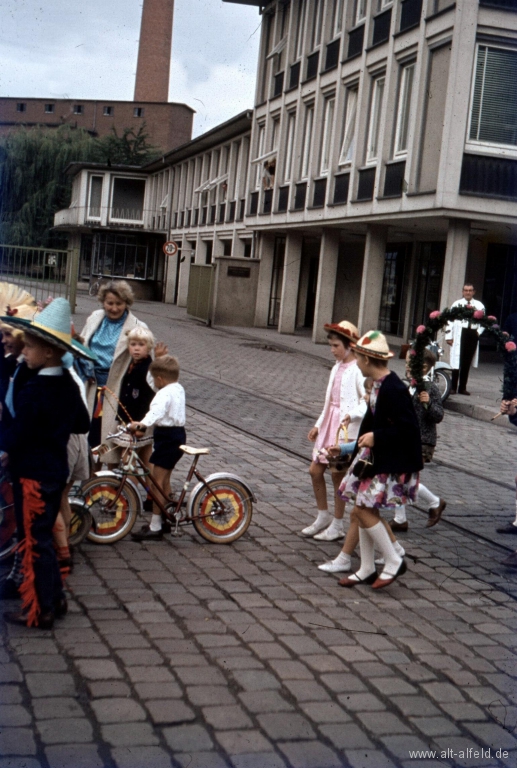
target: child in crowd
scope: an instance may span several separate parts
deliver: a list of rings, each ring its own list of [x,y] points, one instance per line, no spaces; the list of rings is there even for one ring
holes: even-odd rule
[[[172,470],[183,454],[179,447],[186,442],[185,421],[185,392],[179,381],[179,362],[174,356],[164,355],[154,360],[149,367],[157,393],[154,397],[147,413],[139,422],[131,422],[129,430],[137,434],[150,427],[154,427],[153,442],[153,451],[150,457],[151,472],[168,499],[171,491],[170,480]],[[153,512],[150,525],[145,525],[137,532],[131,534],[134,541],[148,541],[159,540],[163,537],[162,520],[159,507],[153,503]]]
[[[444,410],[439,389],[429,380],[424,391],[418,392],[413,385],[409,389],[419,424],[422,444],[422,456],[424,464],[432,460],[437,440],[437,434],[436,425],[443,420]],[[424,504],[428,510],[428,516],[427,527],[432,527],[438,523],[446,506],[446,502],[434,494],[420,481],[418,491],[418,501]],[[408,526],[405,505],[401,504],[395,510],[395,515],[390,524],[393,531],[404,532],[408,530]],[[424,357],[423,374],[424,378],[436,362],[436,356],[428,349],[424,349]],[[411,380],[411,373],[409,365],[411,351],[407,353],[406,360],[406,377]]]
[[[4,614],[7,622],[50,629],[56,617],[62,616],[68,611],[53,543],[52,530],[60,507],[61,495],[68,476],[67,445],[71,433],[82,434],[89,430],[89,416],[76,385],[61,363],[63,352],[72,350],[70,307],[66,299],[56,299],[32,321],[9,318],[14,326],[23,328],[25,341],[23,352],[26,365],[34,374],[20,389],[13,404],[13,412],[8,424],[2,423],[0,438],[1,461],[4,466],[9,465],[12,477],[15,509],[22,562],[23,581],[20,588],[22,612]]]
[[[378,331],[369,331],[356,344],[354,349],[358,367],[364,376],[371,376],[374,381],[367,412],[361,424],[356,455],[340,488],[340,493],[345,501],[353,501],[355,505],[350,520],[358,523],[361,565],[357,572],[339,582],[341,586],[350,587],[363,583],[371,584],[374,589],[385,588],[406,571],[405,561],[397,551],[379,515],[380,508],[392,508],[416,499],[420,471],[423,466],[419,426],[410,395],[396,374],[389,371],[388,362],[393,355],[383,334]],[[374,560],[374,547],[380,552],[385,564],[381,574],[377,575]]]
[[[352,348],[353,343],[359,339],[358,329],[349,321],[343,321],[337,324],[328,324],[323,327],[328,333],[329,345],[336,362],[331,372],[323,410],[315,425],[308,434],[308,439],[315,443],[310,471],[317,508],[317,518],[312,524],[301,531],[303,536],[325,541],[332,541],[344,537],[343,520],[345,505],[337,492],[345,472],[332,472],[335,498],[334,518],[328,512],[326,484],[324,474],[329,462],[324,448],[335,443],[338,430],[341,424],[348,427],[348,437],[351,442],[356,439],[360,424],[366,410],[364,383],[364,378],[357,367]]]

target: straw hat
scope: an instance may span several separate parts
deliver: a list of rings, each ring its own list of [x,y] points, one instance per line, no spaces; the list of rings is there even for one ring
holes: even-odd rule
[[[17,316],[1,317],[0,321],[7,323],[11,326],[31,334],[65,351],[69,351],[91,360],[96,360],[95,355],[85,347],[72,340],[71,329],[71,314],[69,302],[63,298],[56,298],[31,320],[24,319]]]
[[[325,324],[324,329],[325,331],[335,333],[347,339],[352,345],[359,340],[359,331],[353,324],[345,320],[339,323]]]
[[[394,356],[394,353],[390,351],[386,338],[380,331],[369,331],[361,337],[355,346],[355,351],[373,358],[383,360],[387,360]]]

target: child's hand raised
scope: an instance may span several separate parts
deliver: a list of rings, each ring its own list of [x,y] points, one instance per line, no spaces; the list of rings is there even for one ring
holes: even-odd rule
[[[164,356],[168,354],[168,347],[162,342],[157,342],[155,346],[155,350],[154,350],[156,358]]]

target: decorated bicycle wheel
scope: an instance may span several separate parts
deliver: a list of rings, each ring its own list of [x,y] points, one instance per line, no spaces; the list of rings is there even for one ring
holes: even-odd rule
[[[0,560],[4,559],[13,553],[17,543],[16,532],[16,521],[14,511],[14,504],[12,486],[8,481],[2,480],[0,483]]]
[[[128,534],[132,529],[136,519],[139,507],[139,501],[133,488],[127,484],[120,490],[121,480],[116,477],[94,477],[82,485],[82,493],[85,503],[92,518],[92,525],[87,537],[90,541],[103,544],[114,543]]]
[[[207,540],[216,543],[229,543],[241,537],[250,526],[252,514],[252,498],[248,489],[242,484],[232,478],[222,478],[215,480],[208,479],[207,483],[210,489],[203,486],[197,491],[192,503],[192,511],[193,523],[198,533]]]

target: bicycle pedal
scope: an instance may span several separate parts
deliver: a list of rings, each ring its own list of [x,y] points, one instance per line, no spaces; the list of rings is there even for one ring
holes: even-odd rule
[[[184,534],[183,532],[179,530],[177,531],[172,531],[171,529],[171,536],[179,538],[184,536]]]

